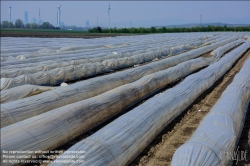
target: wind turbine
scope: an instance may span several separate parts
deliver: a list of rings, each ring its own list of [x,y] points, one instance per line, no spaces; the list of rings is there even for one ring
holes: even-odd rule
[[[58,27],[60,27],[60,21],[61,9],[60,10],[61,5],[58,5],[58,9],[57,16],[58,16],[57,21]]]
[[[11,23],[11,6],[9,6],[9,11],[10,21]]]
[[[202,24],[202,10],[201,8],[200,19],[200,27]]]
[[[110,9],[110,3],[108,9],[109,21],[109,30],[110,28],[110,11],[111,7]]]
[[[39,25],[41,24],[41,20],[40,11],[40,7],[39,9]]]

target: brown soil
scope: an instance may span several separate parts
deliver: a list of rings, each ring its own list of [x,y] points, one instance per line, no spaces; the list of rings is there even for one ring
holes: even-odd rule
[[[176,118],[167,128],[162,131],[144,151],[136,158],[134,160],[130,165],[150,165],[163,166],[170,165],[172,157],[177,148],[187,141],[188,139],[196,129],[199,125],[201,121],[213,106],[220,97],[222,93],[226,88],[232,81],[234,77],[240,70],[244,63],[250,56],[250,50],[241,58],[236,62],[232,69],[231,69],[220,79],[209,89],[204,93],[186,110],[185,110],[183,114]],[[249,127],[250,121],[247,122],[243,131],[243,135],[240,141],[240,145],[249,148],[250,140],[250,133]],[[248,113],[247,121],[249,117],[250,119],[250,115]],[[250,158],[247,163],[250,164]]]
[[[209,58],[212,57],[211,52],[207,52],[209,53],[206,53],[199,57],[205,58]]]

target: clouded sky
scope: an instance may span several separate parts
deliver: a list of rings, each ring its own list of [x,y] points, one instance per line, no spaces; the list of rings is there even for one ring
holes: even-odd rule
[[[111,27],[130,27],[130,20],[133,27],[137,27],[142,26],[146,27],[155,26],[162,26],[192,23],[200,23],[200,13],[202,8],[202,22],[205,23],[220,22],[225,23],[250,24],[250,14],[249,10],[250,6],[250,1],[175,1],[1,1],[1,21],[9,20],[9,10],[8,6],[12,6],[12,22],[19,18],[24,20],[24,12],[28,10],[28,18],[30,23],[34,17],[38,20],[39,16],[39,9],[40,7],[41,18],[44,22],[47,21],[56,26],[57,18],[57,5],[61,3],[61,21],[68,25],[85,26],[85,22],[89,20],[90,26],[97,26],[97,16],[99,26],[108,26],[108,8],[109,2],[111,7],[110,14],[110,21]]]

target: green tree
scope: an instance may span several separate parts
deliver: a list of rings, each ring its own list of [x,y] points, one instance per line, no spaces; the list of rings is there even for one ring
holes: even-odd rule
[[[48,22],[43,22],[43,24],[41,26],[42,29],[53,29],[55,27],[53,25]]]
[[[32,23],[31,26],[32,29],[38,29],[38,27],[39,27],[37,23]]]
[[[223,28],[223,31],[227,31],[227,25],[225,24]]]
[[[17,19],[15,22],[15,27],[18,28],[23,28],[24,26],[23,21],[21,19]]]
[[[14,28],[14,24],[12,22],[8,22],[8,28]]]
[[[2,21],[1,27],[4,28],[8,28],[9,22],[7,21]]]
[[[129,30],[126,28],[121,28],[121,33],[129,33]]]
[[[136,28],[130,28],[130,33],[138,33],[138,29]]]
[[[98,26],[96,29],[96,30],[98,33],[102,33],[102,28]]]
[[[25,24],[25,28],[28,29],[32,28],[31,27],[31,25],[32,24],[29,23]]]
[[[152,26],[150,29],[151,34],[152,33],[156,33],[156,28]]]
[[[93,28],[92,29],[88,29],[89,34],[90,33],[94,33]]]
[[[162,33],[166,33],[167,31],[166,27],[164,26],[165,27],[160,28],[160,32]]]

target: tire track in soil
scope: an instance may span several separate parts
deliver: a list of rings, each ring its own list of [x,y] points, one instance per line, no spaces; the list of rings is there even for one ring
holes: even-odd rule
[[[250,56],[250,50],[248,50],[234,65],[229,71],[210,88],[202,94],[199,98],[195,100],[193,104],[188,108],[178,117],[163,130],[151,143],[148,147],[147,146],[138,157],[133,160],[130,166],[138,165],[142,166],[146,165],[163,166],[170,165],[172,157],[177,148],[183,144],[188,140],[199,125],[202,120],[209,111],[217,101],[220,97],[223,92],[226,88],[232,81],[234,77],[240,70],[244,63]],[[250,139],[250,131],[249,129],[250,121],[247,121],[246,125],[245,125],[247,129],[243,130],[243,135],[245,142],[242,140],[239,142],[245,145],[247,144],[249,149]],[[249,112],[246,120],[250,119]],[[248,135],[247,133],[245,130],[248,130]]]

